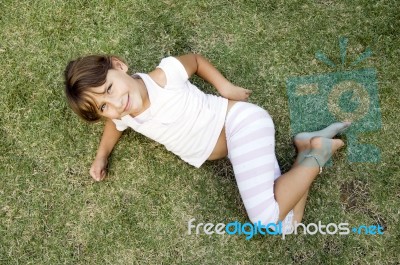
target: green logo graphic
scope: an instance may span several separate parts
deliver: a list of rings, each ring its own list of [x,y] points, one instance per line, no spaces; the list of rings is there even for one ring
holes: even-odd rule
[[[338,71],[330,73],[296,77],[291,77],[287,79],[287,88],[289,100],[291,131],[293,135],[302,132],[319,130],[337,121],[352,121],[352,124],[345,133],[347,140],[347,154],[349,162],[380,162],[380,150],[376,146],[360,141],[360,136],[365,133],[381,129],[381,114],[379,105],[376,68],[364,68],[349,71]],[[315,55],[317,59],[330,66],[336,69],[345,65],[347,46],[348,39],[343,37],[339,39],[341,60],[342,64],[338,66],[322,53],[318,51]],[[372,55],[371,51],[368,47],[350,66],[355,66]]]

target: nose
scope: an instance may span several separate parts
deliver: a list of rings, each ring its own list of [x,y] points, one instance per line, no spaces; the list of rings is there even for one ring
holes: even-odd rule
[[[106,100],[106,103],[118,110],[122,110],[121,109],[123,106],[122,98],[120,97],[112,96],[108,96]]]

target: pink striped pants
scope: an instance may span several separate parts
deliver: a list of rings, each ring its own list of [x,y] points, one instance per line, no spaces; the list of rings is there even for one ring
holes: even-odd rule
[[[251,222],[255,223],[259,221],[263,224],[274,223],[278,222],[279,212],[279,207],[274,195],[274,182],[281,174],[275,153],[275,131],[272,119],[266,110],[253,104],[244,102],[238,102],[229,111],[226,118],[225,129],[227,141],[228,153],[228,157],[232,163],[235,176],[239,191],[248,215]]]

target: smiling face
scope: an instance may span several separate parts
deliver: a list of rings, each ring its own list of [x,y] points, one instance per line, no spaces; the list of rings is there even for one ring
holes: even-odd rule
[[[68,102],[73,111],[86,121],[94,122],[99,121],[102,117],[118,119],[126,115],[130,115],[137,116],[150,106],[147,90],[143,81],[139,78],[133,78],[127,74],[128,67],[122,60],[114,56],[102,55],[88,55],[69,62],[64,72],[65,84],[65,93]]]
[[[148,108],[149,104],[148,96],[146,88],[142,80],[133,78],[127,74],[128,67],[121,61],[115,58],[112,59],[113,69],[108,70],[105,83],[101,86],[90,88],[90,97],[92,97],[97,107],[99,114],[104,117],[112,119],[119,119],[126,115],[136,116]]]

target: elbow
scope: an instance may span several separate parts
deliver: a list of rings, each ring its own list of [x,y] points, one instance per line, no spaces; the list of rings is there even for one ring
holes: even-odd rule
[[[193,55],[195,64],[194,63],[195,67],[194,72],[196,74],[198,74],[199,67],[199,63],[201,59],[201,55],[195,53],[191,54]]]

